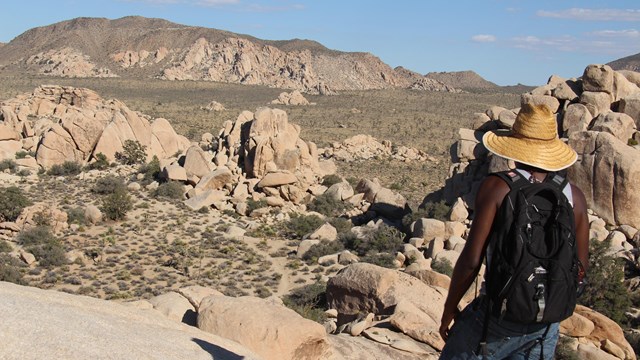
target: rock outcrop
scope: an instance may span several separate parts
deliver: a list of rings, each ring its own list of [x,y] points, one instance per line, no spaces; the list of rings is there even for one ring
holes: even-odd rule
[[[233,341],[169,319],[152,309],[144,310],[114,302],[0,282],[0,315],[3,320],[2,334],[3,344],[0,348],[0,357],[8,359],[39,359],[43,358],[72,359],[104,358],[189,359],[262,359],[262,357]]]
[[[630,225],[636,228],[640,227],[637,206],[640,202],[640,171],[636,160],[640,155],[640,149],[637,145],[640,135],[637,130],[640,123],[639,115],[634,104],[640,95],[640,88],[606,65],[589,65],[581,78],[567,80],[554,76],[550,78],[547,85],[537,88],[522,96],[522,103],[544,103],[557,113],[560,134],[578,153],[579,160],[567,171],[572,182],[582,189],[587,199],[588,206],[608,223],[615,225]],[[509,163],[489,155],[480,140],[485,131],[497,128],[508,128],[512,124],[518,109],[491,108],[485,114],[476,114],[474,129],[461,129],[456,155],[445,190],[445,197],[450,201],[461,196],[473,209],[473,200],[480,181],[489,170],[494,171],[509,167]]]
[[[189,145],[189,141],[175,132],[167,120],[159,118],[152,121],[142,114],[131,110],[123,103],[117,100],[105,100],[92,90],[79,88],[44,85],[35,89],[33,93],[21,95],[15,98],[0,103],[0,124],[5,135],[1,137],[0,146],[2,159],[14,159],[17,151],[34,152],[38,165],[46,169],[54,165],[69,161],[85,164],[95,158],[96,154],[103,153],[109,161],[114,161],[116,152],[121,152],[127,140],[136,141],[146,149],[147,159],[155,155],[162,160],[186,149]]]

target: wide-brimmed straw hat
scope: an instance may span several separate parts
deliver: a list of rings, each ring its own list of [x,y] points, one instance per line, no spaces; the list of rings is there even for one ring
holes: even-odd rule
[[[511,130],[498,130],[485,133],[482,140],[486,148],[493,153],[507,159],[549,171],[556,171],[564,169],[572,165],[578,159],[575,151],[558,137],[556,117],[546,105],[538,105],[526,104],[521,107]]]

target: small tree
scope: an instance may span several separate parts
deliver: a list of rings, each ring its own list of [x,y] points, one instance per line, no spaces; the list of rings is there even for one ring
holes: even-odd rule
[[[122,152],[116,152],[115,156],[117,160],[126,165],[143,164],[146,159],[146,146],[145,146],[134,140],[125,140]]]
[[[124,219],[126,217],[126,213],[133,208],[132,200],[126,190],[127,189],[118,188],[116,191],[106,196],[102,200],[102,205],[101,209],[107,218],[116,221]]]
[[[104,170],[108,168],[110,164],[105,154],[101,153],[98,153],[94,155],[94,161],[90,163],[87,165],[88,169]]]
[[[624,270],[620,260],[608,254],[611,243],[610,239],[601,242],[594,239],[590,244],[590,263],[588,275],[588,284],[582,296],[578,299],[579,303],[599,312],[620,324],[626,319],[624,313],[631,307],[631,302],[623,283],[624,277]]]
[[[32,204],[30,200],[26,198],[21,189],[12,185],[11,187],[5,188],[0,187],[0,221],[15,221],[18,217],[24,208]]]

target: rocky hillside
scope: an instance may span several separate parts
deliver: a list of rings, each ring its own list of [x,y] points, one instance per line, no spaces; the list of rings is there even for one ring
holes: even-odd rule
[[[616,60],[609,63],[607,65],[611,66],[612,69],[617,70],[629,70],[637,72],[640,71],[640,53],[633,55]]]
[[[457,72],[431,72],[426,74],[425,77],[431,79],[436,80],[454,88],[467,89],[497,89],[499,86],[482,78],[480,75],[472,71],[459,71]]]
[[[415,77],[397,72],[372,54],[342,52],[331,50],[316,42],[308,40],[267,41],[248,36],[215,29],[179,25],[164,20],[139,17],[126,17],[114,20],[99,18],[79,18],[29,30],[14,39],[0,49],[0,69],[22,71],[68,77],[133,77],[142,78],[155,77],[170,80],[200,80],[259,85],[300,90],[310,93],[328,94],[333,91],[379,89],[398,87],[407,88],[416,82]],[[436,81],[425,88],[450,92],[450,87]]]

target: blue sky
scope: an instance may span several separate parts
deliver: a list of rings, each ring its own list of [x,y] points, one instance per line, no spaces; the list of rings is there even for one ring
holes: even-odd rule
[[[372,0],[88,0],[4,1],[0,15],[0,42],[7,42],[28,29],[78,17],[105,17],[111,19],[132,15],[160,18],[182,24],[215,28],[271,40],[280,40],[296,38],[316,40],[329,48],[342,51],[360,51],[373,53],[391,66],[402,66],[423,74],[430,72],[473,70],[486,79],[500,85],[542,85],[553,73],[567,78],[580,76],[587,65],[596,63],[601,64],[640,52],[640,0],[579,0],[451,0],[447,1],[413,0],[380,1]]]

